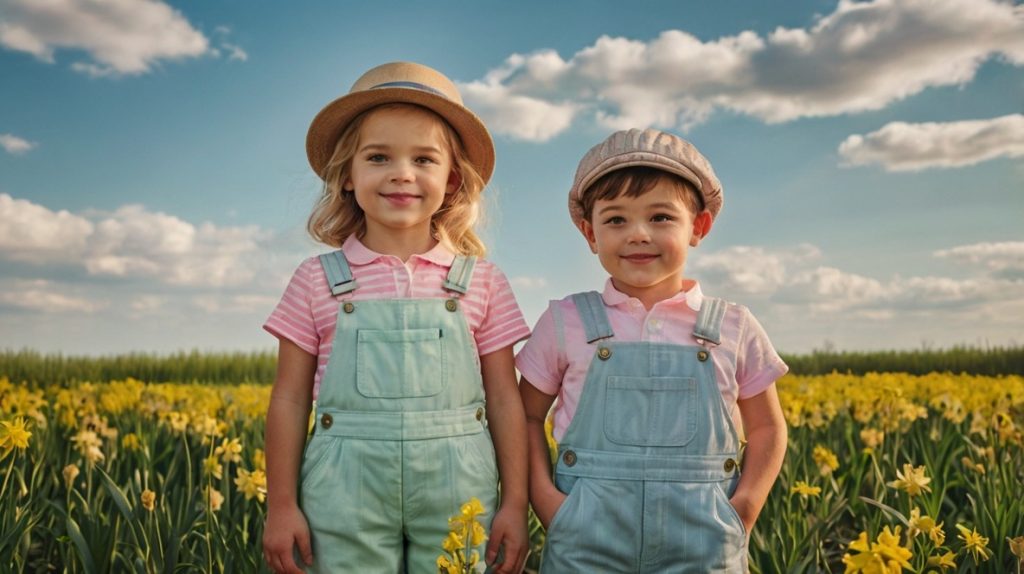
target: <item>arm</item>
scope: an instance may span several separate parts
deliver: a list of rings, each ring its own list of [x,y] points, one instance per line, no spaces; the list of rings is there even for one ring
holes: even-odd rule
[[[747,445],[743,462],[743,473],[731,501],[746,527],[749,534],[752,530],[756,520],[780,471],[787,446],[787,429],[779,401],[775,385],[773,384],[763,392],[751,398],[738,400],[738,404],[747,437]]]
[[[268,511],[263,540],[264,556],[271,569],[277,573],[302,574],[293,557],[293,549],[296,544],[306,564],[312,563],[309,528],[304,515],[298,505],[298,472],[307,432],[309,414],[311,409],[313,381],[317,365],[317,358],[303,350],[290,340],[281,337],[280,342],[277,374],[271,396],[266,423],[265,442],[267,469]]]
[[[500,506],[492,522],[492,532],[487,547],[485,561],[492,565],[502,544],[505,552],[503,563],[494,571],[503,574],[521,572],[529,547],[526,524],[527,514],[527,467],[526,448],[522,441],[525,430],[523,409],[517,391],[512,345],[481,356],[481,368],[486,400],[487,417],[496,452],[501,486]]]
[[[542,393],[523,377],[519,388],[521,400],[525,410],[528,444],[529,466],[529,486],[530,500],[537,515],[544,527],[548,527],[552,518],[566,497],[555,486],[551,478],[552,473],[550,453],[544,427],[547,415],[556,397]]]

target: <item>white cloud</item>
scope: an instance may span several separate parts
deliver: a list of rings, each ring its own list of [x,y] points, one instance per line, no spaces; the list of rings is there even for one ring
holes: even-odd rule
[[[1005,272],[1024,269],[1024,242],[974,244],[935,252],[937,257],[984,264],[986,273],[961,279],[938,276],[924,276],[876,278],[821,264],[822,253],[815,247],[807,244],[787,249],[770,250],[761,247],[739,246],[695,258],[688,270],[703,282],[713,286],[716,294],[744,302],[761,302],[802,309],[822,317],[844,317],[852,315],[869,320],[882,320],[918,311],[958,309],[976,309],[989,310],[1010,304],[1024,306],[1024,275]]]
[[[566,60],[550,49],[527,55],[514,54],[480,80],[463,84],[469,103],[481,113],[495,131],[530,140],[545,141],[565,130],[582,111],[592,111],[596,120],[611,127],[657,126],[684,129],[703,120],[716,109],[725,109],[757,117],[767,122],[783,122],[803,117],[828,116],[874,110],[932,87],[963,85],[972,81],[981,63],[997,58],[1016,66],[1024,66],[1024,7],[996,0],[877,0],[866,2],[840,1],[835,11],[805,29],[780,28],[764,37],[749,30],[705,42],[682,30],[667,30],[648,42],[604,35]]]
[[[3,19],[0,23],[0,44],[10,49],[29,53],[45,62],[54,63],[54,53],[60,49],[80,50],[88,54],[92,61],[72,63],[74,70],[93,76],[134,75],[148,72],[160,61],[199,57],[209,52],[209,41],[202,33],[195,29],[181,13],[164,3],[156,0],[0,0]]]
[[[5,193],[0,193],[0,256],[10,260],[39,263],[70,262],[79,259],[84,252],[86,239],[94,232],[94,224],[87,219],[64,210],[55,212],[26,200],[16,199]]]
[[[123,206],[111,213],[91,213],[86,216],[73,214],[66,211],[54,212],[42,206],[0,193],[0,258],[39,264],[58,263],[82,266],[90,275],[152,278],[167,284],[189,286],[220,286],[243,285],[251,281],[269,266],[265,246],[272,234],[255,226],[237,227],[219,227],[210,223],[195,225],[172,215],[149,211],[138,205]]]
[[[751,246],[735,246],[713,253],[703,254],[688,265],[689,269],[702,279],[734,292],[748,294],[772,294],[788,282],[788,268],[818,259],[821,254],[819,249],[811,245],[804,244],[792,249],[778,250],[773,252],[761,247]]]
[[[881,164],[888,171],[914,171],[929,168],[949,168],[966,166],[1001,157],[1024,157],[1024,115],[1013,114],[986,120],[961,121],[942,123],[916,123],[893,122],[867,135],[850,135],[838,148],[847,165]]]
[[[980,264],[994,271],[1002,271],[1007,270],[1024,271],[1024,242],[987,242],[955,247],[950,249],[935,251],[934,256],[941,258],[946,258],[965,263]]]
[[[67,294],[67,286],[59,285],[43,280],[14,280],[4,281],[0,293],[0,306],[9,307],[48,314],[59,313],[94,313],[105,308],[107,303],[91,301],[85,298]]]
[[[0,147],[2,147],[9,153],[16,155],[20,155],[28,152],[37,147],[37,144],[11,134],[5,133],[0,135]]]

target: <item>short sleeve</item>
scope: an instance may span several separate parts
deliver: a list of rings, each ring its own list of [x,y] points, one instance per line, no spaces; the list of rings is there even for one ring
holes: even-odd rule
[[[542,313],[536,324],[530,337],[515,358],[516,366],[524,378],[540,391],[549,395],[558,395],[568,364],[568,362],[555,319],[553,310],[556,302]]]
[[[475,332],[475,341],[477,345],[478,354],[482,356],[514,344],[528,337],[530,332],[507,278],[495,265],[487,263],[489,273],[485,278],[487,285],[487,295],[486,310],[479,326]]]
[[[277,338],[290,340],[309,354],[317,356],[319,348],[319,339],[312,310],[312,285],[310,279],[310,265],[320,265],[316,259],[308,259],[298,267],[291,278],[281,299],[262,327]]]
[[[762,326],[746,307],[742,307],[745,317],[737,351],[736,379],[739,385],[739,399],[751,398],[766,390],[771,384],[788,372],[788,367],[779,356]]]

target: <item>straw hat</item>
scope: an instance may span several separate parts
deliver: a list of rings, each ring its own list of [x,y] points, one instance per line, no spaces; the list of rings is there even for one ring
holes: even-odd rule
[[[614,133],[601,143],[590,149],[580,161],[569,195],[569,210],[573,223],[582,230],[583,211],[579,203],[585,191],[601,177],[613,171],[633,166],[647,166],[674,174],[693,184],[702,196],[705,211],[709,212],[714,220],[721,209],[723,202],[723,189],[708,160],[689,142],[673,134],[654,129],[631,129]]]
[[[322,178],[337,141],[345,127],[359,114],[379,105],[391,103],[405,103],[419,105],[436,113],[446,120],[459,136],[470,160],[486,184],[493,172],[495,157],[493,142],[483,122],[463,104],[457,88],[452,81],[438,71],[420,64],[407,62],[393,62],[376,67],[363,74],[346,94],[332,101],[319,112],[310,125],[306,140],[307,156],[314,171]]]

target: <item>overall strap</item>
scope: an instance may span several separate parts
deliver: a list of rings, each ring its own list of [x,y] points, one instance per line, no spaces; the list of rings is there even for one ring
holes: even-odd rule
[[[338,250],[333,252],[320,255],[319,259],[324,270],[332,295],[337,296],[355,290],[357,286],[346,258],[342,250]]]
[[[728,304],[725,300],[717,298],[704,297],[702,303],[697,319],[693,334],[700,344],[707,342],[719,345],[721,341],[721,327]]]
[[[457,255],[453,262],[446,279],[443,284],[444,289],[464,294],[467,292],[471,281],[477,259],[477,256],[471,256]]]
[[[573,301],[576,306],[584,326],[587,342],[592,343],[600,339],[609,338],[614,335],[605,309],[601,294],[595,291],[572,294]]]

